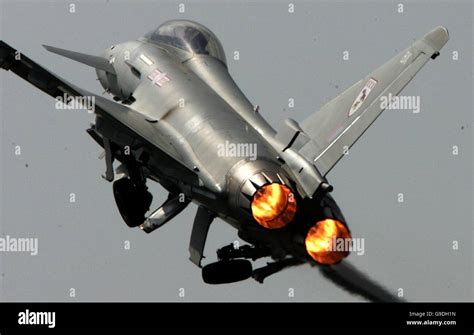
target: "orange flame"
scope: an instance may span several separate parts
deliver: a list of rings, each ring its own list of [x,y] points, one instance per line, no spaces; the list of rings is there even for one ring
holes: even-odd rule
[[[335,241],[340,241],[340,239],[351,239],[351,237],[347,227],[337,220],[325,219],[326,220],[319,221],[310,229],[305,240],[306,249],[309,255],[317,262],[321,264],[336,264],[349,255],[349,250],[344,250],[340,251],[334,244]]]
[[[296,211],[296,201],[292,192],[287,186],[277,183],[273,183],[262,186],[254,195],[251,205],[252,214],[255,220],[262,226],[269,229],[274,229],[283,227],[294,219]]]

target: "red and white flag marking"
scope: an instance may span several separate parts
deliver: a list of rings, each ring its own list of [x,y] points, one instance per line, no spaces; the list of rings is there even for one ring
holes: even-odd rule
[[[160,87],[166,82],[170,81],[170,79],[167,75],[166,73],[162,72],[158,69],[156,68],[149,74],[147,78],[152,81],[152,84],[154,84]]]
[[[351,107],[348,115],[349,117],[353,115],[360,107],[361,106],[377,83],[377,80],[373,78],[370,78],[364,87],[354,101]]]

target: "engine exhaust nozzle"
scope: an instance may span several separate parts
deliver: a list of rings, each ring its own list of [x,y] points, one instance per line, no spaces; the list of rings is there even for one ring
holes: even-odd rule
[[[290,188],[285,185],[278,183],[271,183],[263,186],[258,189],[253,196],[251,204],[252,217],[262,226],[269,229],[277,229],[285,226],[292,221],[296,213],[296,200]]]

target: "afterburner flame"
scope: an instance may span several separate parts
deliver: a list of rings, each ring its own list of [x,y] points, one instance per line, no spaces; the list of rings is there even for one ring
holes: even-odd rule
[[[319,221],[310,229],[305,240],[306,249],[309,255],[317,262],[323,264],[335,264],[339,262],[349,254],[349,250],[345,250],[341,251],[334,245],[335,241],[342,241],[339,239],[352,239],[346,226],[337,220],[325,219],[326,220]]]
[[[265,228],[274,229],[283,227],[294,219],[296,211],[296,201],[292,192],[287,186],[276,183],[272,183],[263,186],[254,194],[251,206],[253,216],[256,221]]]

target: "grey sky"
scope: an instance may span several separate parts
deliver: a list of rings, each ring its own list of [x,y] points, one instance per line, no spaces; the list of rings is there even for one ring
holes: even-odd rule
[[[40,45],[46,44],[96,55],[112,44],[136,38],[167,20],[178,18],[192,19],[209,27],[220,39],[226,52],[230,73],[252,102],[260,105],[261,113],[275,126],[287,116],[299,121],[439,24],[445,25],[450,31],[450,40],[436,60],[427,64],[402,93],[421,97],[421,112],[386,111],[328,176],[335,189],[333,193],[345,215],[354,236],[365,238],[365,256],[349,256],[352,263],[394,291],[403,287],[407,301],[473,301],[472,125],[472,3],[468,1],[404,1],[404,13],[399,14],[393,1],[343,1],[337,2],[295,1],[295,14],[288,13],[288,1],[186,1],[185,14],[178,13],[178,1],[75,1],[76,13],[69,13],[69,1],[1,1],[1,38],[40,64],[79,86],[98,93],[103,92],[91,68],[47,52]],[[106,166],[97,158],[101,150],[84,131],[93,118],[84,111],[54,110],[54,100],[12,74],[2,71],[0,75],[1,165],[1,213],[0,236],[39,238],[39,255],[0,253],[0,301],[360,301],[323,278],[316,270],[307,266],[287,270],[267,279],[263,286],[252,280],[225,286],[208,286],[202,282],[200,272],[188,259],[188,243],[196,207],[192,205],[170,223],[149,235],[125,226],[115,206],[111,185],[100,177]],[[215,250],[235,240],[237,232],[220,220],[211,227],[205,254],[207,262],[215,260]],[[153,185],[154,205],[159,203],[167,196],[161,187]],[[14,156],[15,145],[21,145],[21,156]],[[295,108],[288,108],[288,98],[295,98]],[[76,193],[76,203],[69,203],[69,193]],[[397,193],[404,193],[404,203],[397,203]],[[288,288],[295,288],[295,298],[288,298]],[[69,288],[76,288],[76,298],[69,297]],[[459,146],[459,156],[452,155],[453,145]],[[342,60],[344,50],[349,50],[349,61]],[[458,51],[459,61],[452,60],[452,51]],[[240,54],[240,61],[232,60],[236,49]],[[124,241],[130,241],[131,250],[124,250]],[[459,250],[452,250],[453,241],[459,241]],[[185,289],[185,298],[178,297],[180,287]]]

